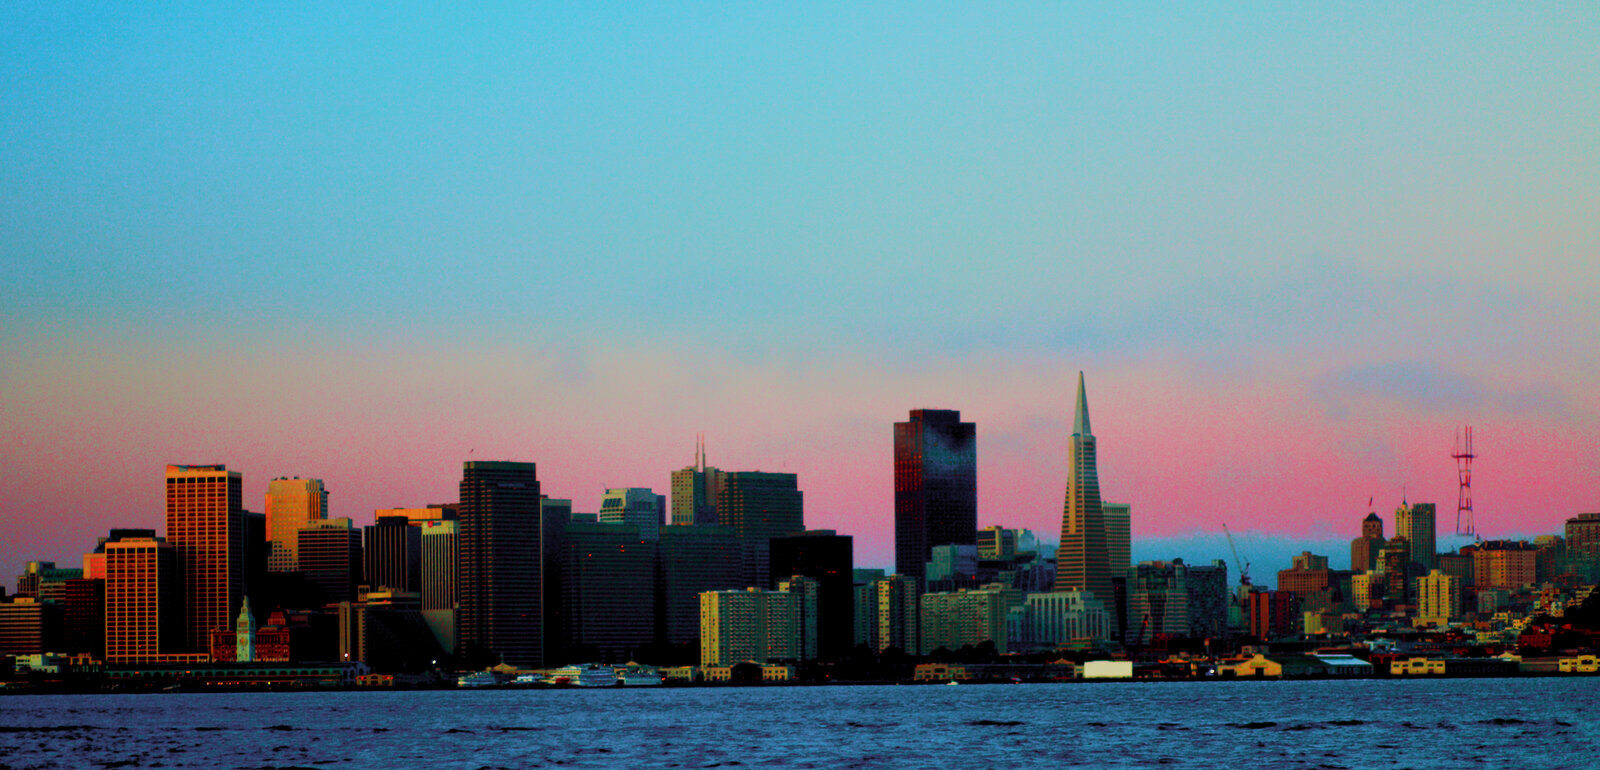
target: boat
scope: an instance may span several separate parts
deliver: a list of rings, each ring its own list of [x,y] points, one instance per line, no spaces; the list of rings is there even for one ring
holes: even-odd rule
[[[578,687],[607,687],[616,686],[618,679],[614,669],[608,666],[602,666],[595,664],[591,664],[582,668],[579,672],[577,683]]]
[[[459,687],[473,688],[478,687],[492,686],[498,684],[498,679],[491,671],[480,671],[458,677],[457,683]]]
[[[662,678],[658,671],[629,671],[624,674],[621,680],[623,685],[631,687],[636,686],[660,686],[662,683]]]

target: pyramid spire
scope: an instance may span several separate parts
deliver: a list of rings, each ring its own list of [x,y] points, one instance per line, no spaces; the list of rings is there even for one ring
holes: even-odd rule
[[[1089,413],[1087,404],[1083,371],[1080,371],[1077,391],[1076,410],[1073,430],[1074,434],[1087,436],[1091,435]]]

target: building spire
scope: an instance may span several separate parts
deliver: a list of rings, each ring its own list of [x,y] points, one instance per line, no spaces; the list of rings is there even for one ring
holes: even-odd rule
[[[1076,410],[1073,433],[1077,435],[1089,436],[1091,435],[1089,414],[1086,397],[1083,373],[1080,369],[1077,393]]]

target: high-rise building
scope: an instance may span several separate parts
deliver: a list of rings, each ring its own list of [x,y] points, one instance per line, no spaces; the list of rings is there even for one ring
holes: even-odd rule
[[[65,585],[65,597],[63,603],[63,652],[87,654],[97,660],[104,660],[105,628],[105,580],[101,578],[68,580]]]
[[[992,643],[998,653],[1004,654],[1010,651],[1007,618],[1010,607],[1022,605],[1025,596],[1021,591],[992,584],[983,588],[922,594],[920,598],[919,625],[921,654],[927,655],[941,648],[954,652],[968,645],[976,646],[986,641]]]
[[[1600,513],[1579,513],[1566,521],[1564,527],[1566,558],[1569,568],[1584,580],[1592,582],[1600,578]]]
[[[540,488],[534,463],[499,461],[465,461],[460,489],[458,552],[458,653],[473,663],[504,663],[522,668],[543,666],[544,651],[543,606],[543,578],[540,567],[542,540]]]
[[[1080,371],[1073,433],[1069,443],[1068,474],[1057,563],[1056,590],[1088,590],[1098,597],[1113,597],[1110,546],[1098,482],[1096,441],[1091,430],[1083,375]],[[1113,628],[1121,622],[1121,617],[1113,615]]]
[[[363,527],[364,537],[363,554],[364,562],[363,581],[375,590],[382,588],[403,592],[419,592],[421,588],[421,528],[413,525],[412,519],[402,516],[378,516],[374,525]]]
[[[745,586],[768,589],[773,586],[770,570],[770,542],[772,538],[804,530],[803,511],[803,494],[798,488],[796,474],[742,471],[725,473],[718,501],[718,516],[720,523],[733,527],[740,535]]]
[[[853,644],[857,646],[863,645],[875,650],[873,641],[877,633],[878,616],[877,591],[876,581],[883,579],[886,575],[886,570],[874,568],[854,568],[852,572],[853,583],[854,623]]]
[[[1379,555],[1379,568],[1385,575],[1384,582],[1387,602],[1391,605],[1412,605],[1414,598],[1412,580],[1415,576],[1409,540],[1400,534],[1387,541]]]
[[[265,497],[265,510],[268,546],[267,569],[273,572],[289,572],[297,569],[297,533],[305,523],[328,518],[328,492],[320,479],[278,478],[270,481]]]
[[[771,571],[776,576],[804,576],[817,581],[818,599],[816,619],[818,648],[814,656],[827,660],[839,660],[847,655],[853,646],[854,629],[853,552],[853,537],[838,534],[833,530],[809,530],[774,538],[771,542]]]
[[[870,643],[872,649],[881,652],[891,647],[913,654],[920,650],[919,637],[920,627],[919,614],[920,604],[918,579],[902,575],[894,575],[875,581],[878,613],[876,621],[876,630]]]
[[[319,607],[331,603],[353,601],[356,597],[357,586],[362,582],[362,555],[361,530],[352,526],[350,518],[340,518],[313,520],[303,524],[297,534],[297,571],[303,574],[307,584],[315,589],[314,605]]]
[[[816,579],[796,574],[778,581],[777,590],[796,595],[795,608],[795,627],[798,638],[798,659],[802,661],[816,660],[818,656],[819,601],[820,584]]]
[[[657,540],[666,515],[666,497],[655,494],[650,488],[612,488],[605,491],[598,516],[600,523],[625,524],[636,527],[641,538],[652,541]]]
[[[184,643],[187,652],[209,651],[212,630],[231,630],[244,594],[247,573],[244,516],[241,504],[242,474],[220,465],[167,465],[165,476],[167,541],[176,551],[184,594],[183,610],[186,617]]]
[[[737,532],[731,526],[703,525],[675,525],[662,528],[659,544],[659,561],[658,576],[663,614],[663,641],[676,645],[697,643],[700,637],[700,593],[743,588],[742,552]]]
[[[420,596],[420,610],[427,625],[444,652],[453,654],[455,650],[455,629],[458,604],[457,589],[457,544],[459,523],[454,520],[435,519],[421,521]]]
[[[981,559],[992,560],[1009,559],[1017,553],[1018,530],[1005,528],[997,525],[983,528],[976,532],[977,556]]]
[[[1131,504],[1102,502],[1103,519],[1105,523],[1109,573],[1114,576],[1125,574],[1132,565],[1131,560]]]
[[[15,655],[33,655],[56,651],[55,647],[60,638],[59,607],[56,602],[41,600],[32,596],[15,596],[0,602],[0,656]]]
[[[962,422],[958,410],[912,409],[908,421],[894,423],[895,531],[896,573],[922,581],[932,548],[942,545],[977,545],[976,448],[975,423]]]
[[[1459,579],[1435,569],[1427,575],[1418,578],[1418,600],[1417,621],[1424,624],[1429,623],[1444,626],[1461,615],[1460,602],[1461,592]]]
[[[1474,554],[1474,586],[1476,590],[1502,589],[1513,591],[1537,582],[1537,547],[1525,541],[1498,540],[1481,542]]]
[[[1378,568],[1378,554],[1386,542],[1383,532],[1383,520],[1374,512],[1370,512],[1362,523],[1361,536],[1351,541],[1351,571],[1361,573]]]
[[[1070,643],[1103,640],[1111,638],[1108,613],[1103,603],[1089,592],[1074,590],[1026,594],[1022,639],[1017,640],[1023,646],[1045,650],[1054,649]]]
[[[704,443],[703,437],[697,440],[695,465],[671,473],[671,523],[675,525],[712,525],[720,523],[717,513],[717,501],[723,481],[723,472],[716,468],[706,466]]]
[[[64,596],[66,581],[84,577],[80,568],[59,568],[54,561],[31,561],[26,564],[23,573],[17,576],[15,596],[36,598],[42,601],[60,601]]]
[[[799,633],[797,604],[802,595],[781,591],[766,591],[751,587],[743,591],[713,591],[700,594],[701,618],[701,663],[702,667],[727,666],[746,661],[760,663],[800,660],[802,640]]]
[[[1396,536],[1405,538],[1411,543],[1411,560],[1418,565],[1417,575],[1425,575],[1437,566],[1436,539],[1436,506],[1432,503],[1419,503],[1400,506],[1395,513],[1395,524]]]
[[[105,634],[106,660],[113,663],[151,661],[166,653],[178,653],[185,644],[184,599],[176,550],[163,539],[155,537],[125,537],[104,542],[105,566]]]
[[[562,657],[569,662],[627,662],[641,648],[655,640],[656,559],[658,542],[642,538],[637,528],[629,524],[571,522],[565,528],[563,548],[566,554],[561,573],[561,617],[564,634]]]
[[[1208,567],[1186,565],[1180,558],[1170,562],[1145,561],[1127,570],[1127,614],[1124,638],[1131,645],[1148,645],[1159,635],[1198,638],[1221,638],[1227,631],[1229,601],[1226,564],[1216,560]]]

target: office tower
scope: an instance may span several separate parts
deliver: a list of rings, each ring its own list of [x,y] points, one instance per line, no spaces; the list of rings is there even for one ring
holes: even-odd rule
[[[1105,524],[1108,560],[1108,573],[1113,576],[1123,575],[1131,565],[1131,504],[1102,502],[1102,511]]]
[[[542,620],[543,578],[540,567],[542,544],[540,490],[535,463],[496,461],[468,461],[463,464],[460,498],[458,547],[459,603],[457,634],[458,653],[473,663],[503,663],[520,667],[543,666],[545,638]]]
[[[799,660],[801,641],[798,628],[797,594],[779,591],[767,591],[751,587],[741,591],[713,591],[700,594],[701,642],[701,667],[727,666],[746,661],[761,663]]]
[[[152,538],[156,537],[156,529],[142,529],[112,528],[106,537],[97,538],[96,548],[90,553],[85,554],[83,558],[83,578],[88,579],[105,579],[105,545],[109,542],[121,539],[139,537]]]
[[[1097,597],[1113,597],[1112,574],[1110,568],[1110,548],[1098,482],[1096,441],[1091,432],[1083,375],[1080,371],[1073,433],[1069,443],[1068,475],[1057,564],[1056,590],[1089,590]],[[1121,616],[1114,614],[1113,627],[1120,623]]]
[[[452,520],[437,519],[421,521],[420,592],[420,610],[427,625],[444,651],[453,654],[455,650],[455,631],[457,605],[457,543],[459,522]]]
[[[771,588],[770,565],[770,538],[804,530],[803,515],[803,494],[797,487],[797,478],[794,473],[725,472],[718,500],[718,516],[720,523],[733,527],[740,534],[745,587]]]
[[[954,592],[939,592],[923,594],[920,598],[919,631],[921,654],[928,655],[941,648],[953,652],[967,646],[976,646],[985,642],[993,643],[996,653],[1005,654],[1009,651],[1007,617],[1011,607],[1021,605],[1025,597],[1021,591],[994,585],[978,589],[965,589]]]
[[[83,577],[82,569],[75,568],[58,568],[54,561],[31,561],[26,563],[24,571],[17,576],[15,596],[36,598],[42,601],[60,601],[64,596],[66,581]]]
[[[265,498],[265,512],[268,544],[267,569],[273,572],[288,572],[298,569],[297,534],[302,525],[328,517],[328,492],[320,479],[280,478],[270,480]]]
[[[1487,589],[1501,589],[1512,591],[1537,583],[1537,549],[1533,544],[1523,541],[1498,540],[1481,542],[1474,553],[1474,588],[1481,592]]]
[[[663,634],[665,642],[675,645],[697,644],[700,637],[700,594],[710,591],[727,590],[743,588],[742,552],[737,532],[732,527],[717,525],[674,525],[663,528],[660,535],[658,576],[663,614]]]
[[[1033,649],[1051,650],[1073,643],[1082,643],[1111,639],[1109,614],[1100,600],[1087,591],[1070,590],[1026,594],[1024,605],[1025,610],[1022,638],[1015,641]]]
[[[561,615],[565,637],[562,653],[568,662],[627,662],[638,649],[655,641],[656,552],[657,542],[643,539],[635,526],[622,524],[570,522],[564,534],[565,559],[561,573]]]
[[[124,537],[104,543],[106,576],[105,581],[105,634],[106,660],[113,663],[151,661],[166,653],[176,653],[186,645],[184,598],[177,550],[160,537]]]
[[[1417,621],[1424,624],[1431,623],[1442,627],[1460,616],[1460,580],[1435,568],[1427,575],[1418,578],[1418,600]]]
[[[777,590],[796,595],[795,608],[795,631],[798,640],[797,649],[797,659],[803,661],[816,660],[818,656],[819,601],[820,583],[815,579],[798,574],[778,580]]]
[[[567,637],[562,615],[564,598],[562,577],[566,558],[566,527],[573,522],[598,523],[598,514],[573,514],[572,500],[551,498],[541,495],[539,506],[541,539],[539,571],[541,578],[542,633],[544,640],[543,657],[547,666],[565,660],[561,647]]]
[[[1419,503],[1410,505],[1402,505],[1395,511],[1395,524],[1396,536],[1406,538],[1411,545],[1411,558],[1419,567],[1417,574],[1422,576],[1437,567],[1435,508],[1434,503]]]
[[[817,656],[824,660],[838,660],[847,656],[854,643],[853,537],[839,534],[832,530],[810,530],[774,538],[771,542],[771,571],[776,576],[801,575],[818,581],[817,635],[818,645]]]
[[[56,651],[60,637],[60,607],[54,601],[44,601],[32,596],[14,596],[7,600],[0,601],[0,657],[8,655],[33,655]]]
[[[655,494],[650,488],[612,488],[605,491],[598,516],[600,523],[625,524],[636,527],[640,537],[646,540],[655,541],[665,520],[666,497]]]
[[[364,561],[363,581],[374,590],[382,588],[404,592],[420,592],[421,546],[421,530],[406,516],[378,516],[375,525],[364,527],[363,557]]]
[[[1413,599],[1411,580],[1415,575],[1409,540],[1403,536],[1398,535],[1388,540],[1380,551],[1379,560],[1379,568],[1385,575],[1385,587],[1386,599],[1390,605],[1410,605]]]
[[[976,534],[977,555],[979,559],[992,560],[1008,559],[1017,553],[1017,540],[1018,530],[996,526],[990,526],[978,530]]]
[[[1361,536],[1351,541],[1351,571],[1359,573],[1377,569],[1379,552],[1386,542],[1383,533],[1383,521],[1374,513],[1369,513],[1362,523]]]
[[[64,652],[89,655],[97,660],[104,660],[105,628],[105,579],[101,578],[68,580],[65,585],[65,595],[62,605],[62,635]]]
[[[894,423],[895,531],[896,573],[922,580],[933,547],[943,545],[976,545],[977,529],[975,423],[961,422],[959,410],[916,409],[911,411],[908,422]]]
[[[723,481],[723,472],[716,468],[706,466],[704,442],[702,437],[697,440],[696,461],[694,465],[675,471],[671,475],[671,523],[675,525],[712,525],[720,523],[717,513],[717,502]]]
[[[895,575],[875,581],[878,613],[875,632],[871,644],[872,648],[879,653],[892,647],[909,654],[915,654],[919,649],[919,606],[920,586],[917,578],[901,575]]]
[[[314,588],[313,606],[353,600],[356,594],[356,586],[362,582],[362,551],[360,530],[352,526],[350,518],[341,518],[308,521],[297,533],[298,571],[303,574],[307,584]]]
[[[194,466],[170,465],[166,467],[166,540],[176,551],[184,594],[185,631],[184,646],[190,653],[208,650],[211,631],[231,629],[244,593],[247,570],[243,511],[241,507],[241,474],[219,464]]]

